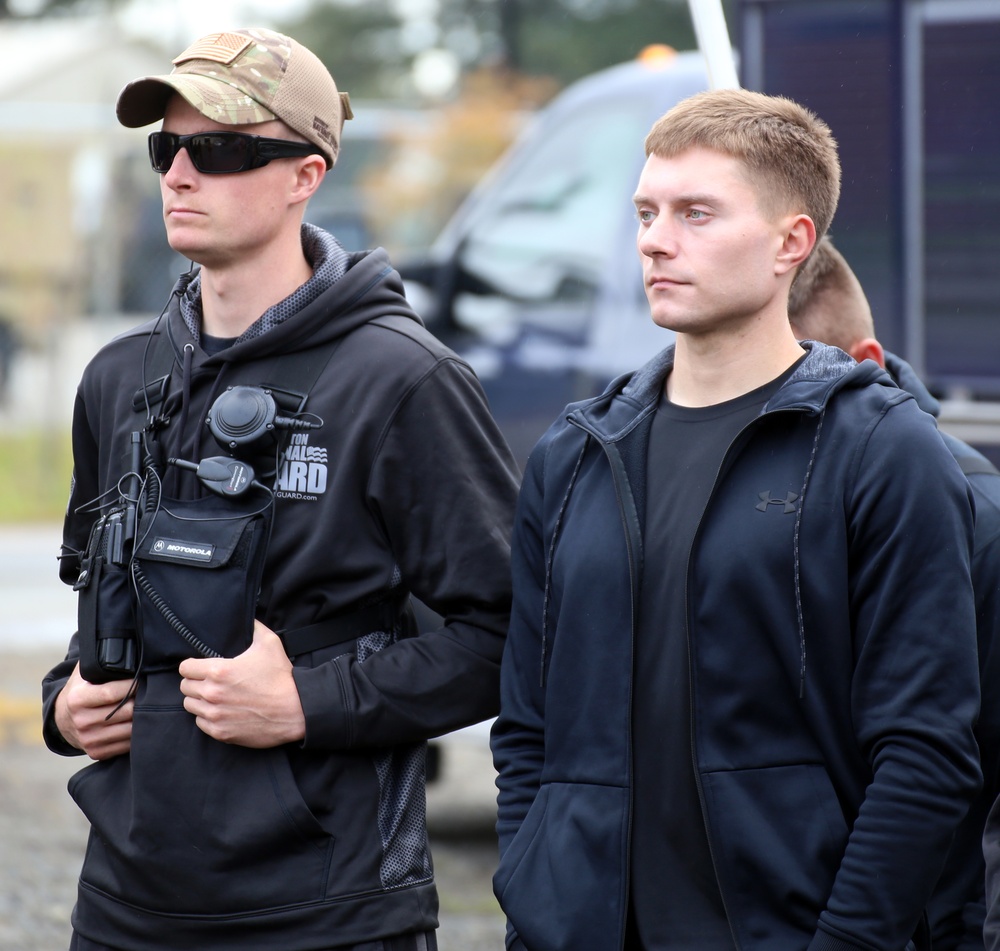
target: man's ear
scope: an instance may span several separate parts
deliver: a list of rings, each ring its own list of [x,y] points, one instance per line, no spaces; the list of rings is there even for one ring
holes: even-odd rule
[[[296,177],[293,185],[292,196],[292,203],[307,201],[314,194],[325,177],[326,171],[326,162],[318,153],[296,161]]]
[[[809,255],[816,242],[816,231],[815,224],[809,216],[804,214],[799,214],[784,221],[784,238],[777,257],[775,266],[777,275],[783,274],[802,264]]]
[[[877,363],[880,367],[885,368],[885,360],[884,349],[876,339],[870,338],[863,338],[858,341],[849,348],[848,353],[859,363],[866,359],[870,359]]]

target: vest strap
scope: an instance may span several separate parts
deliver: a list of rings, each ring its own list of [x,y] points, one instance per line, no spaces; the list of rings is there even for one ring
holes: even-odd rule
[[[383,601],[376,604],[343,613],[304,627],[276,632],[283,642],[287,654],[292,657],[329,647],[348,643],[368,633],[378,631],[391,632],[400,618],[400,609],[395,601]]]

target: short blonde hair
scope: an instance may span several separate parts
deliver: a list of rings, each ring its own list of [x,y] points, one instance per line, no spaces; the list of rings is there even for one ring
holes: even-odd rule
[[[646,154],[668,159],[697,146],[733,156],[745,165],[756,188],[763,209],[770,214],[805,213],[814,221],[818,241],[830,226],[839,200],[841,173],[837,145],[829,127],[813,113],[793,100],[741,89],[719,89],[700,93],[679,102],[653,125],[645,141]]]
[[[841,253],[834,246],[827,235],[815,247],[809,258],[801,265],[790,292],[788,308],[790,323],[798,339],[813,339],[836,346],[847,352],[862,339],[875,337],[874,325],[870,307],[860,283]]]

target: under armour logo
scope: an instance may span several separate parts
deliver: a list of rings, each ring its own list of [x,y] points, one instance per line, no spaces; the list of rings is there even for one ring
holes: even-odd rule
[[[765,512],[770,504],[779,504],[784,506],[783,513],[788,515],[796,511],[795,501],[799,498],[798,493],[790,492],[783,498],[772,498],[769,491],[759,492],[760,502],[755,506],[758,511]]]

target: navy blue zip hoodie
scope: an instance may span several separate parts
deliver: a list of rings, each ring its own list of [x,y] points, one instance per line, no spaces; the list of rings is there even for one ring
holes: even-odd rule
[[[690,552],[687,607],[695,771],[712,857],[736,948],[758,951],[901,951],[914,934],[956,828],[981,782],[973,728],[979,704],[974,611],[969,566],[974,514],[968,486],[928,416],[872,362],[859,366],[837,349],[809,342],[807,357],[728,450]],[[613,951],[622,947],[628,901],[631,760],[630,701],[646,495],[644,461],[650,423],[673,359],[671,348],[597,398],[570,406],[533,450],[522,487],[513,542],[514,605],[501,674],[501,710],[491,741],[498,770],[501,861],[494,886],[510,923],[508,945],[533,951]]]
[[[138,686],[130,754],[88,766],[72,777],[69,790],[93,826],[73,918],[75,929],[98,943],[140,951],[176,948],[309,951],[436,927],[437,904],[424,823],[424,740],[496,714],[499,664],[510,607],[509,536],[517,487],[516,466],[471,369],[427,331],[403,297],[401,280],[382,251],[353,254],[346,274],[274,328],[210,356],[197,345],[173,297],[163,321],[120,336],[94,357],[80,384],[73,424],[74,482],[64,532],[63,580],[73,581],[96,508],[88,503],[113,489],[127,469],[129,434],[145,422],[132,397],[152,372],[147,346],[151,331],[164,336],[176,359],[167,399],[154,410],[171,421],[158,435],[163,457],[195,460],[221,452],[204,426],[212,401],[230,382],[272,384],[275,359],[339,340],[305,407],[323,423],[291,445],[275,484],[277,498],[256,616],[275,631],[300,629],[371,603],[417,596],[445,619],[442,628],[417,632],[410,617],[357,631],[357,644],[318,648],[294,657],[294,674],[306,718],[305,742],[262,751],[218,743],[200,732],[183,707],[176,667],[149,658]],[[78,657],[75,636],[67,657],[45,680],[45,739],[56,752],[74,754],[53,725],[52,705]],[[163,472],[163,497],[186,499],[207,495],[189,472],[169,467]]]

